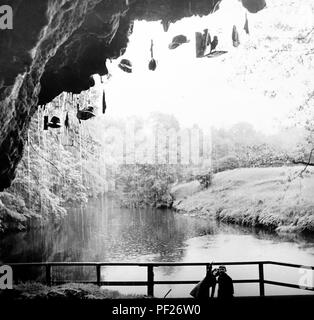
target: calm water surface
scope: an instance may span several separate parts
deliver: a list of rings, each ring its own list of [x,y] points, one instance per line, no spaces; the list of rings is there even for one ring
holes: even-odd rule
[[[1,240],[0,260],[7,262],[70,261],[149,262],[196,262],[231,261],[270,260],[314,266],[314,239],[292,236],[283,238],[264,231],[222,224],[206,219],[195,218],[175,213],[169,210],[159,210],[147,209],[135,210],[121,209],[110,199],[92,200],[86,208],[74,209],[57,229],[52,227],[11,235]],[[204,267],[157,267],[155,271],[155,280],[201,280],[204,276]],[[102,267],[102,280],[146,280],[146,268],[132,267]],[[302,275],[299,270],[283,267],[265,266],[265,279],[297,284]],[[95,269],[90,267],[72,267],[65,270],[60,267],[54,269],[53,277],[60,279],[78,279],[82,280],[95,279]],[[228,266],[228,273],[233,279],[258,278],[257,266]],[[169,297],[188,296],[193,285],[155,286],[155,296],[162,296],[171,288]],[[259,293],[257,284],[239,284],[234,286],[236,295],[255,295]],[[303,294],[308,292],[301,290],[270,286],[266,286],[266,294]],[[146,293],[146,287],[116,287],[119,291],[127,293]],[[25,277],[39,280],[44,275],[36,268],[31,268]]]

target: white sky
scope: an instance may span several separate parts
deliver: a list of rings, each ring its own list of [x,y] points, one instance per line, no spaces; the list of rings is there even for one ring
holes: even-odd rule
[[[255,35],[263,35],[264,31],[257,27],[261,20],[266,24],[271,16],[271,8],[266,9],[257,14],[248,14],[250,29],[250,36],[246,35],[243,29],[246,11],[238,0],[222,1],[220,9],[213,14],[203,18],[195,17],[184,19],[170,26],[169,31],[165,33],[160,22],[136,22],[126,53],[117,60],[107,64],[109,71],[113,76],[104,82],[108,107],[106,116],[115,118],[136,115],[145,116],[156,111],[175,115],[183,126],[192,126],[195,122],[205,129],[213,125],[217,127],[228,126],[240,121],[247,121],[251,123],[258,129],[265,132],[273,132],[276,124],[276,119],[284,119],[289,112],[298,102],[291,99],[281,97],[271,98],[264,96],[260,90],[250,90],[248,84],[232,79],[232,75],[237,69],[237,61],[250,59],[249,52],[244,44],[254,40]],[[195,31],[202,32],[207,27],[212,37],[217,34],[219,40],[219,44],[216,50],[227,50],[227,54],[217,58],[210,59],[204,58],[198,60],[195,56]],[[173,37],[179,34],[184,34],[191,41],[174,50],[169,50],[168,45]],[[150,40],[154,39],[154,56],[158,63],[157,70],[153,72],[148,70],[148,63],[150,59]],[[134,73],[128,74],[118,68],[118,64],[122,57],[132,61]],[[232,27],[235,23],[240,34],[241,46],[233,49],[231,38]]]

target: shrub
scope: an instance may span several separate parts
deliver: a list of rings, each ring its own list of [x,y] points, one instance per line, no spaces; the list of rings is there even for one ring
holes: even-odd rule
[[[239,161],[235,156],[226,156],[222,158],[221,158],[214,163],[214,170],[215,172],[219,172],[223,171],[230,170],[237,168],[240,166]]]
[[[200,184],[203,189],[207,189],[211,184],[212,183],[213,173],[211,172],[209,172],[205,174],[201,174],[196,176],[196,180],[198,180]]]

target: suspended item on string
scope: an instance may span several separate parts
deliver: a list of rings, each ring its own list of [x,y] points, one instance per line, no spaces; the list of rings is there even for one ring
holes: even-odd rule
[[[153,52],[153,40],[151,40],[151,49],[150,47],[151,55],[151,59],[149,63],[149,70],[154,71],[156,70],[157,64],[156,60],[154,59]]]
[[[86,107],[81,110],[79,108],[79,104],[77,104],[77,119],[78,117],[80,124],[82,119],[84,121],[89,119],[95,117],[94,110],[95,109],[91,106]]]
[[[245,15],[245,20],[244,29],[247,35],[248,33],[249,35],[249,24],[247,16],[247,12]]]
[[[69,125],[69,117],[68,112],[67,112],[64,123],[65,128],[68,130],[70,126]]]
[[[106,104],[105,91],[106,90],[103,90],[102,103],[102,110],[103,114],[105,114],[107,106]]]
[[[170,50],[175,49],[183,44],[188,43],[189,41],[185,35],[178,35],[173,38],[171,43],[170,43],[168,47],[169,47]]]
[[[227,53],[227,51],[216,51],[216,48],[218,44],[218,37],[214,36],[213,40],[211,40],[211,36],[207,29],[205,29],[203,33],[199,32],[195,32],[196,40],[196,57],[199,58],[207,57],[208,58],[215,58]]]
[[[120,52],[119,56],[123,56],[124,55],[126,51],[126,47],[124,47],[120,49],[119,54]]]
[[[211,50],[209,51],[213,52],[216,48],[218,44],[218,37],[216,36],[215,35],[212,42],[211,40]]]
[[[232,39],[233,45],[234,47],[238,47],[240,44],[239,35],[236,27],[234,24],[232,32]]]
[[[211,44],[212,44],[210,32],[209,34],[208,29],[204,29],[203,36],[203,45],[204,51],[203,55],[207,55],[206,54],[211,52],[212,51]]]
[[[61,126],[59,117],[53,116],[48,124],[48,127],[51,128],[60,128]]]
[[[195,33],[196,45],[196,57],[199,58],[204,57],[204,56],[212,51],[211,46],[212,43],[210,34],[208,31],[208,29],[205,29],[203,33],[199,32],[197,32]]]
[[[170,25],[170,21],[168,20],[162,20],[161,23],[163,27],[164,32],[168,32]]]
[[[122,59],[119,64],[119,68],[125,72],[130,73],[132,73],[132,63],[127,59]]]
[[[215,58],[227,53],[229,51],[212,51],[212,52],[206,55],[205,57],[210,58]]]
[[[59,128],[61,127],[60,120],[58,117],[54,116],[52,117],[50,121],[49,122],[49,118],[48,116],[44,116],[44,130],[48,130],[48,128]]]
[[[48,130],[49,118],[48,116],[44,116],[44,130]]]

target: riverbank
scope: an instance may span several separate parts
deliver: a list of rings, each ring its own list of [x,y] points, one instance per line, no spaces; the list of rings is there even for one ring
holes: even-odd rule
[[[212,184],[208,189],[201,191],[197,191],[191,195],[189,194],[185,196],[183,192],[176,192],[181,195],[175,199],[173,206],[175,210],[197,216],[203,216],[213,217],[222,222],[231,223],[247,226],[262,227],[280,232],[314,232],[314,170],[310,168],[301,178],[300,173],[305,167],[299,166],[295,167],[265,168],[245,168],[226,171],[215,174],[213,178]]]

